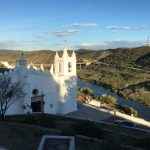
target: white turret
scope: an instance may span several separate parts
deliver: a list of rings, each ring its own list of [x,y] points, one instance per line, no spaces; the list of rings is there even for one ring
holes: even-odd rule
[[[57,50],[55,56],[55,61],[60,58],[59,57]]]
[[[72,56],[71,57],[76,59],[76,55],[73,49]]]
[[[58,75],[59,71],[59,64],[60,58],[58,54],[58,52],[56,52],[54,59],[54,71],[55,75]]]
[[[72,59],[72,75],[76,76],[76,55],[74,51],[73,52],[71,57]]]
[[[68,58],[68,55],[67,48],[64,48],[63,52],[63,56],[61,57],[65,58]]]
[[[59,57],[58,53],[56,52],[54,63],[54,69],[55,75],[60,76],[60,75],[63,76],[68,76],[68,77],[72,76],[76,76],[76,56],[74,50],[71,56],[68,55],[67,49],[66,47],[63,51],[63,53],[62,57]]]
[[[67,50],[67,48],[64,48],[63,53],[61,66],[62,72],[63,75],[67,75],[68,73],[68,64],[69,56]]]

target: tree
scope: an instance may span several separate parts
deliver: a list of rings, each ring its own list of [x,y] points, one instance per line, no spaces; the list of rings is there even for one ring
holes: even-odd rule
[[[81,88],[79,89],[80,93],[84,93],[82,94],[93,96],[93,90],[87,87],[83,87],[85,88]]]
[[[138,116],[138,111],[136,110],[132,107],[126,106],[122,106],[122,111],[125,111],[123,112],[129,115],[132,115],[136,117]]]
[[[108,96],[103,96],[99,97],[99,100],[103,103],[105,103],[109,105],[114,106],[117,104],[117,101],[115,97],[110,95],[106,95]]]
[[[25,93],[23,91],[23,85],[22,83],[18,81],[16,82],[12,82],[11,77],[7,76],[9,75],[1,74],[0,77],[0,116],[3,121],[5,119],[5,115],[9,107],[17,100],[19,100],[19,98],[24,97]]]
[[[94,95],[92,89],[88,88],[89,87],[85,87],[83,88],[79,88],[78,91],[78,95],[77,99],[81,102],[84,103],[88,102],[93,99]]]

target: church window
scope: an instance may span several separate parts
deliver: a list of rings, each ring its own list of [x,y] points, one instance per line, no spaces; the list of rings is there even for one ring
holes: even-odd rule
[[[61,74],[62,70],[62,63],[59,63],[59,71]]]
[[[68,64],[68,72],[71,72],[72,66],[70,61]]]

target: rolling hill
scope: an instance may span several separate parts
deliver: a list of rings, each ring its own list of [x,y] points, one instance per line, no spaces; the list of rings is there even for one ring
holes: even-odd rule
[[[146,47],[128,48],[121,48],[115,49],[101,50],[97,51],[93,50],[80,49],[76,51],[77,55],[77,60],[80,61],[84,62],[85,61],[94,62],[99,61],[114,65],[129,66],[138,66],[136,65],[149,69],[150,67],[149,61],[150,59],[150,47],[148,47],[144,46]],[[51,50],[40,50],[38,51],[26,51],[25,54],[29,62],[32,62],[36,64],[48,64],[53,62],[53,60],[55,52]],[[20,54],[20,51],[10,50],[0,50],[0,61],[7,61],[10,63],[15,63]]]

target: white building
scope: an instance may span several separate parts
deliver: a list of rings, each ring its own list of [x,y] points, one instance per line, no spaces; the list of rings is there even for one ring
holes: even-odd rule
[[[24,85],[25,97],[21,99],[16,99],[12,105],[8,108],[7,114],[18,114],[35,113],[39,112],[55,114],[65,114],[77,110],[76,97],[77,76],[76,75],[76,56],[74,52],[73,51],[70,57],[68,54],[67,49],[64,49],[63,53],[64,54],[60,57],[57,52],[54,58],[54,62],[49,72],[45,72],[40,70],[36,70],[32,68],[27,68],[28,64],[26,59],[23,53],[16,63],[16,66],[13,71],[9,71],[9,73],[8,73],[12,78],[14,82],[17,81],[21,81]]]

